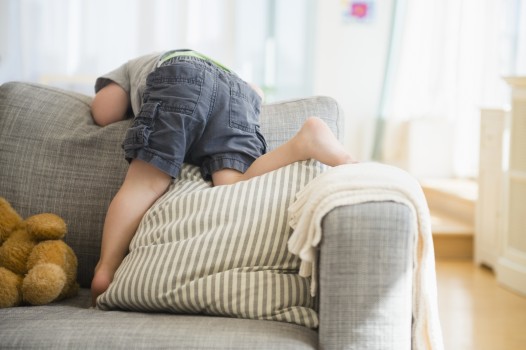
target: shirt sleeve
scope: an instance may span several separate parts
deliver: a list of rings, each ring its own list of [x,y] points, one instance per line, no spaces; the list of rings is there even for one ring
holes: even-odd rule
[[[116,83],[120,86],[129,94],[130,92],[130,77],[128,69],[128,63],[125,63],[116,69],[111,71],[108,73],[97,78],[95,84],[95,93],[96,93],[106,86],[112,82]]]

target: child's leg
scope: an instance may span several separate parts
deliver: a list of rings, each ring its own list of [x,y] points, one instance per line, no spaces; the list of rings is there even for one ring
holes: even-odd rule
[[[110,204],[104,224],[100,259],[96,267],[91,287],[93,301],[95,305],[96,298],[106,290],[113,279],[114,274],[127,253],[129,245],[144,214],[151,206],[167,189],[171,181],[171,177],[146,162],[135,159],[131,163],[124,182],[122,186]]]
[[[221,185],[230,184],[264,174],[300,160],[315,159],[329,166],[335,166],[355,162],[351,156],[337,139],[328,126],[321,119],[314,117],[310,117],[303,125],[296,135],[292,137],[289,141],[279,147],[255,160],[246,172],[242,174],[235,170],[229,169],[225,169],[215,172],[212,176],[214,185]]]

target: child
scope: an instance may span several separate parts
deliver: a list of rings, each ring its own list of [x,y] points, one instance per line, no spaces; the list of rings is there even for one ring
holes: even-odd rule
[[[267,153],[265,140],[259,131],[259,110],[262,99],[261,91],[247,84],[231,71],[207,57],[194,51],[176,50],[160,55],[148,55],[130,61],[113,71],[97,79],[95,87],[96,93],[91,106],[94,121],[102,126],[124,119],[130,106],[135,117],[132,127],[127,131],[123,145],[126,159],[131,163],[122,186],[110,204],[104,224],[100,257],[91,286],[93,301],[108,288],[118,267],[127,253],[129,245],[142,217],[150,207],[167,189],[172,179],[178,176],[182,163],[186,162],[200,166],[202,175],[207,180],[211,179],[214,186],[233,184],[274,170],[297,161],[313,158],[330,166],[354,162],[322,119],[310,117],[294,137],[276,149]]]

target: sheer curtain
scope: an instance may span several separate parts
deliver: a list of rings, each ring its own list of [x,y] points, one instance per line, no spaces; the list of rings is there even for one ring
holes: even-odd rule
[[[520,24],[524,25],[524,15],[518,15],[525,10],[522,0],[399,0],[392,41],[392,49],[387,76],[381,116],[388,126],[384,134],[382,147],[384,160],[411,166],[411,158],[418,160],[420,165],[425,164],[426,169],[419,168],[421,175],[432,176],[449,176],[468,177],[477,175],[479,139],[479,112],[481,107],[494,107],[501,108],[509,102],[509,89],[501,77],[521,73],[524,64],[518,63],[519,47],[524,47],[524,36],[519,36]]]
[[[197,50],[202,50],[218,58],[232,64],[231,50],[234,44],[227,23],[232,12],[232,1],[220,0],[215,1],[195,0],[155,0],[151,1],[139,0],[46,0],[9,0],[10,10],[13,16],[7,19],[10,23],[11,32],[8,38],[10,42],[8,56],[16,55],[20,58],[17,63],[13,63],[9,74],[4,79],[12,78],[39,82],[91,93],[94,77],[116,67],[129,59],[144,54],[174,48],[191,47]]]
[[[261,85],[268,91],[270,100],[281,99],[307,94],[309,90],[309,75],[292,73],[287,81],[278,76],[282,71],[299,72],[308,71],[304,58],[310,49],[306,36],[309,32],[304,14],[310,14],[311,0],[288,0],[286,4],[273,0],[58,0],[0,0],[0,81],[21,80],[38,82],[92,94],[95,77],[116,67],[129,59],[143,54],[175,48],[190,48],[203,52],[235,70],[244,78]],[[287,22],[282,18],[292,6],[298,16],[287,16]],[[286,23],[287,31],[275,30]]]

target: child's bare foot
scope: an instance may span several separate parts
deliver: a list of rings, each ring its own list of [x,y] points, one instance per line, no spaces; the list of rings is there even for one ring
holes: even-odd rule
[[[315,117],[309,117],[296,135],[298,142],[299,152],[301,152],[305,155],[305,159],[313,158],[329,166],[336,166],[344,164],[354,163],[356,162],[352,157],[345,149],[343,145],[338,141],[336,137],[325,122],[319,118]]]
[[[108,270],[101,266],[100,262],[96,265],[94,277],[91,284],[92,302],[92,306],[96,306],[96,301],[98,297],[106,291],[110,284],[113,278],[114,273]]]

